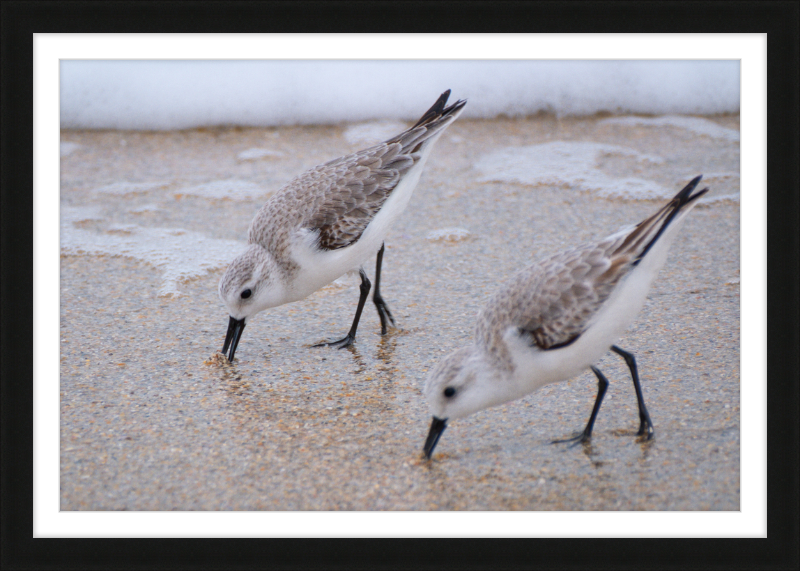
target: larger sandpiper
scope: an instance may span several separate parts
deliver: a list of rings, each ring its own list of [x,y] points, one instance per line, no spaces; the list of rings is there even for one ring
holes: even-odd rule
[[[445,108],[450,93],[447,89],[413,127],[382,143],[310,169],[291,181],[266,202],[256,214],[249,228],[247,250],[231,262],[219,284],[219,295],[231,315],[222,352],[232,361],[248,318],[266,309],[302,299],[348,272],[357,268],[361,278],[359,303],[350,329],[345,338],[322,344],[342,348],[353,343],[360,318],[371,284],[362,266],[373,255],[377,254],[373,299],[380,318],[382,335],[394,320],[380,293],[380,277],[384,248],[383,241],[390,226],[406,207],[436,140],[461,113],[466,103],[463,99]]]
[[[636,392],[640,421],[638,435],[645,439],[653,438],[654,428],[645,406],[634,356],[613,344],[643,307],[650,286],[666,259],[668,250],[686,215],[708,188],[692,193],[700,180],[699,175],[656,213],[634,227],[625,229],[597,242],[585,244],[556,254],[530,266],[505,283],[489,300],[478,316],[473,344],[455,351],[437,364],[428,377],[424,390],[433,418],[423,452],[430,457],[449,419],[464,417],[477,411],[523,397],[548,384],[569,379],[590,367],[598,379],[598,393],[588,422],[584,430],[568,441],[588,442],[609,380],[593,365],[609,349],[621,356],[629,367]]]

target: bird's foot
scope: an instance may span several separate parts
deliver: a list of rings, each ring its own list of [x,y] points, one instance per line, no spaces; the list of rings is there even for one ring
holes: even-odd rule
[[[386,303],[380,298],[373,300],[377,309],[381,323],[381,335],[385,335],[387,332],[389,323],[392,327],[396,327],[395,321]]]
[[[636,435],[642,441],[651,441],[654,437],[654,428],[651,423],[646,421],[642,421]]]
[[[320,347],[334,347],[340,349],[353,345],[356,337],[349,334],[343,338],[335,341],[327,342],[323,342],[312,346],[313,348]]]
[[[570,443],[570,448],[579,444],[584,444],[590,442],[591,438],[591,434],[588,434],[584,431],[579,433],[575,433],[572,437],[561,439],[551,441],[551,444]]]

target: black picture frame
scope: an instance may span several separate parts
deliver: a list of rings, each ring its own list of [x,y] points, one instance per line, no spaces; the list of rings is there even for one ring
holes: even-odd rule
[[[107,2],[2,2],[2,200],[0,204],[2,247],[2,515],[0,561],[4,569],[39,568],[161,568],[291,568],[461,568],[582,568],[721,568],[730,569],[797,568],[800,563],[798,539],[798,431],[799,265],[798,236],[800,182],[798,178],[798,123],[800,6],[795,2],[393,2]],[[32,502],[33,316],[33,129],[32,33],[292,32],[453,33],[767,33],[768,63],[768,199],[767,203],[768,519],[768,538],[670,539],[176,539],[34,539]]]

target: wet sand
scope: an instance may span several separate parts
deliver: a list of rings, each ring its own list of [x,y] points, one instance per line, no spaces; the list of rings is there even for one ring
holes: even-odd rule
[[[739,200],[711,200],[691,212],[639,317],[617,344],[637,356],[645,399],[657,432],[651,443],[637,442],[638,416],[634,391],[625,362],[610,353],[598,365],[611,382],[589,445],[572,447],[549,443],[583,428],[595,399],[596,381],[591,372],[508,404],[450,423],[430,463],[420,457],[431,416],[421,393],[426,373],[440,357],[470,341],[476,313],[497,285],[534,260],[580,242],[604,236],[657,210],[662,200],[614,200],[562,185],[486,181],[473,166],[492,151],[555,141],[587,141],[627,147],[664,160],[645,163],[626,156],[605,156],[597,167],[609,177],[641,177],[677,192],[694,174],[739,172],[739,143],[674,127],[608,124],[600,118],[568,119],[538,117],[486,121],[459,119],[438,142],[406,212],[387,235],[381,290],[399,326],[383,338],[372,303],[365,307],[355,347],[343,350],[309,347],[347,333],[358,298],[357,276],[350,276],[301,301],[263,312],[249,322],[232,365],[213,358],[222,345],[229,316],[216,295],[224,264],[178,282],[178,294],[164,295],[164,268],[137,256],[87,253],[71,245],[61,255],[60,477],[62,510],[738,510],[740,506]],[[61,209],[94,207],[98,216],[75,225],[101,239],[141,228],[181,229],[217,240],[245,241],[249,221],[266,196],[237,200],[190,195],[180,190],[222,178],[249,181],[272,192],[302,170],[365,146],[348,140],[343,126],[260,129],[223,128],[172,132],[62,131],[61,142],[78,143],[61,161]],[[709,179],[709,199],[739,194],[738,178],[723,176]],[[97,192],[98,188],[121,181],[160,183],[125,193]],[[738,129],[738,115],[706,118],[727,129]],[[280,152],[248,158],[236,156],[255,147]],[[456,227],[470,232],[430,237],[431,232]],[[365,268],[372,279],[373,260]]]

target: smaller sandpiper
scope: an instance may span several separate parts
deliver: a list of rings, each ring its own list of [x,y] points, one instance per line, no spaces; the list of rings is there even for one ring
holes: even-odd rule
[[[655,433],[645,405],[634,356],[613,344],[644,306],[649,288],[666,259],[668,250],[686,215],[709,188],[691,194],[701,180],[699,175],[656,213],[634,227],[625,229],[597,242],[586,244],[558,253],[528,267],[503,285],[478,314],[473,344],[455,351],[438,363],[428,376],[424,390],[433,418],[423,452],[429,459],[449,419],[464,417],[480,410],[521,398],[548,384],[568,380],[590,367],[598,379],[598,393],[586,428],[574,437],[554,442],[585,442],[589,440],[608,382],[603,373],[593,365],[609,349],[621,356],[629,367],[637,397],[640,423],[637,435],[649,440]]]
[[[362,266],[366,260],[377,253],[373,301],[377,309],[383,335],[394,320],[380,293],[380,278],[384,247],[383,241],[390,226],[406,207],[436,140],[461,113],[466,103],[463,99],[445,108],[450,93],[447,89],[413,127],[382,143],[310,169],[291,181],[266,202],[256,214],[249,228],[247,250],[231,262],[219,284],[219,296],[231,315],[222,352],[232,361],[247,319],[266,309],[302,299],[348,272],[357,268],[361,279],[359,303],[350,329],[344,339],[320,344],[341,348],[353,344],[360,318],[371,284]]]

